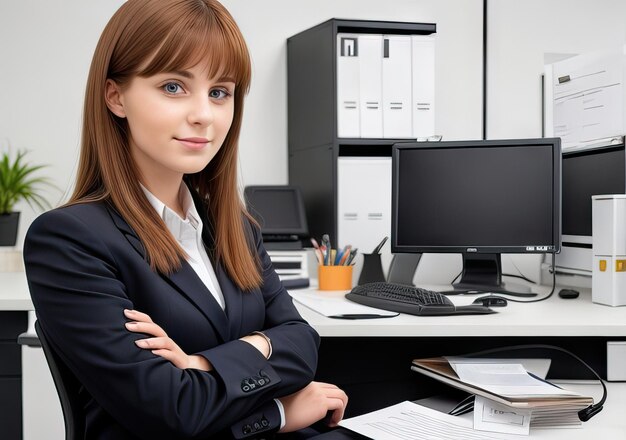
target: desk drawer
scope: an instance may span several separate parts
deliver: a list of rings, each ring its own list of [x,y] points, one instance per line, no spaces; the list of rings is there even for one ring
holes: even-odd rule
[[[16,343],[18,335],[27,330],[28,322],[28,313],[25,311],[0,311],[0,340],[11,340]]]

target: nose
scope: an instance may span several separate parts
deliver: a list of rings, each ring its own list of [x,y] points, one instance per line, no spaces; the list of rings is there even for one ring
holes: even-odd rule
[[[207,95],[200,94],[193,98],[188,115],[188,120],[190,124],[194,125],[209,126],[213,121],[214,117],[212,105],[213,105]]]

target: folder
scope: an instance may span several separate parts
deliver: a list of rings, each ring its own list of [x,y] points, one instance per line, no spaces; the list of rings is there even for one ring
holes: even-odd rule
[[[433,35],[412,35],[412,103],[413,125],[413,137],[424,137],[431,136],[436,134],[435,127],[435,40]]]
[[[412,89],[411,58],[411,36],[405,35],[383,35],[383,49],[382,72],[383,84],[382,88],[383,94],[383,138],[412,138],[412,114],[411,107]]]
[[[390,196],[392,188],[392,170],[390,157],[339,157],[337,161],[337,208],[338,212],[337,227],[337,239],[340,246],[351,244],[353,248],[374,250],[382,237],[390,235],[391,227],[391,203]]]
[[[383,39],[382,35],[370,34],[359,35],[358,41],[359,55],[359,66],[360,82],[359,86],[360,94],[360,136],[363,138],[383,138],[382,85],[382,71]]]
[[[359,47],[358,34],[353,34],[337,33],[337,62],[336,66],[337,72],[337,136],[341,138],[360,138],[359,92]]]
[[[442,356],[437,358],[417,359],[413,360],[411,369],[415,371],[472,394],[486,398],[512,408],[532,410],[531,421],[531,426],[563,426],[580,425],[577,412],[593,404],[593,398],[584,396],[574,392],[564,390],[553,385],[554,393],[548,393],[525,394],[517,393],[506,394],[494,391],[495,387],[491,384],[483,384],[469,383],[460,379],[448,360]],[[480,358],[474,359],[477,363],[483,363]]]

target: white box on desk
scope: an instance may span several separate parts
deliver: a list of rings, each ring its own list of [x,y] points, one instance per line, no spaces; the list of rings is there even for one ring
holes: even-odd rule
[[[592,225],[593,247],[592,302],[613,306],[626,305],[626,195],[622,194],[614,195],[600,195],[592,196]]]

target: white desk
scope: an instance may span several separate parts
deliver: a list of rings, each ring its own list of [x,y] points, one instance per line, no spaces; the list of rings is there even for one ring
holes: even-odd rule
[[[391,318],[386,318],[359,320],[348,320],[328,318],[296,302],[296,306],[302,315],[323,337],[352,337],[383,336],[399,337],[488,336],[554,336],[558,337],[583,336],[626,337],[626,307],[612,307],[592,303],[590,292],[583,292],[577,299],[563,299],[554,294],[550,299],[537,303],[525,304],[510,302],[507,307],[493,308],[499,313],[487,315],[465,315],[434,317],[422,317],[404,314]],[[478,295],[470,296],[451,296],[452,301],[459,305],[471,303]],[[345,292],[323,292],[310,290],[324,296],[342,296]],[[292,295],[297,296],[298,291],[294,291]]]
[[[29,293],[26,277],[24,272],[0,272],[0,311],[24,311],[35,310]]]

